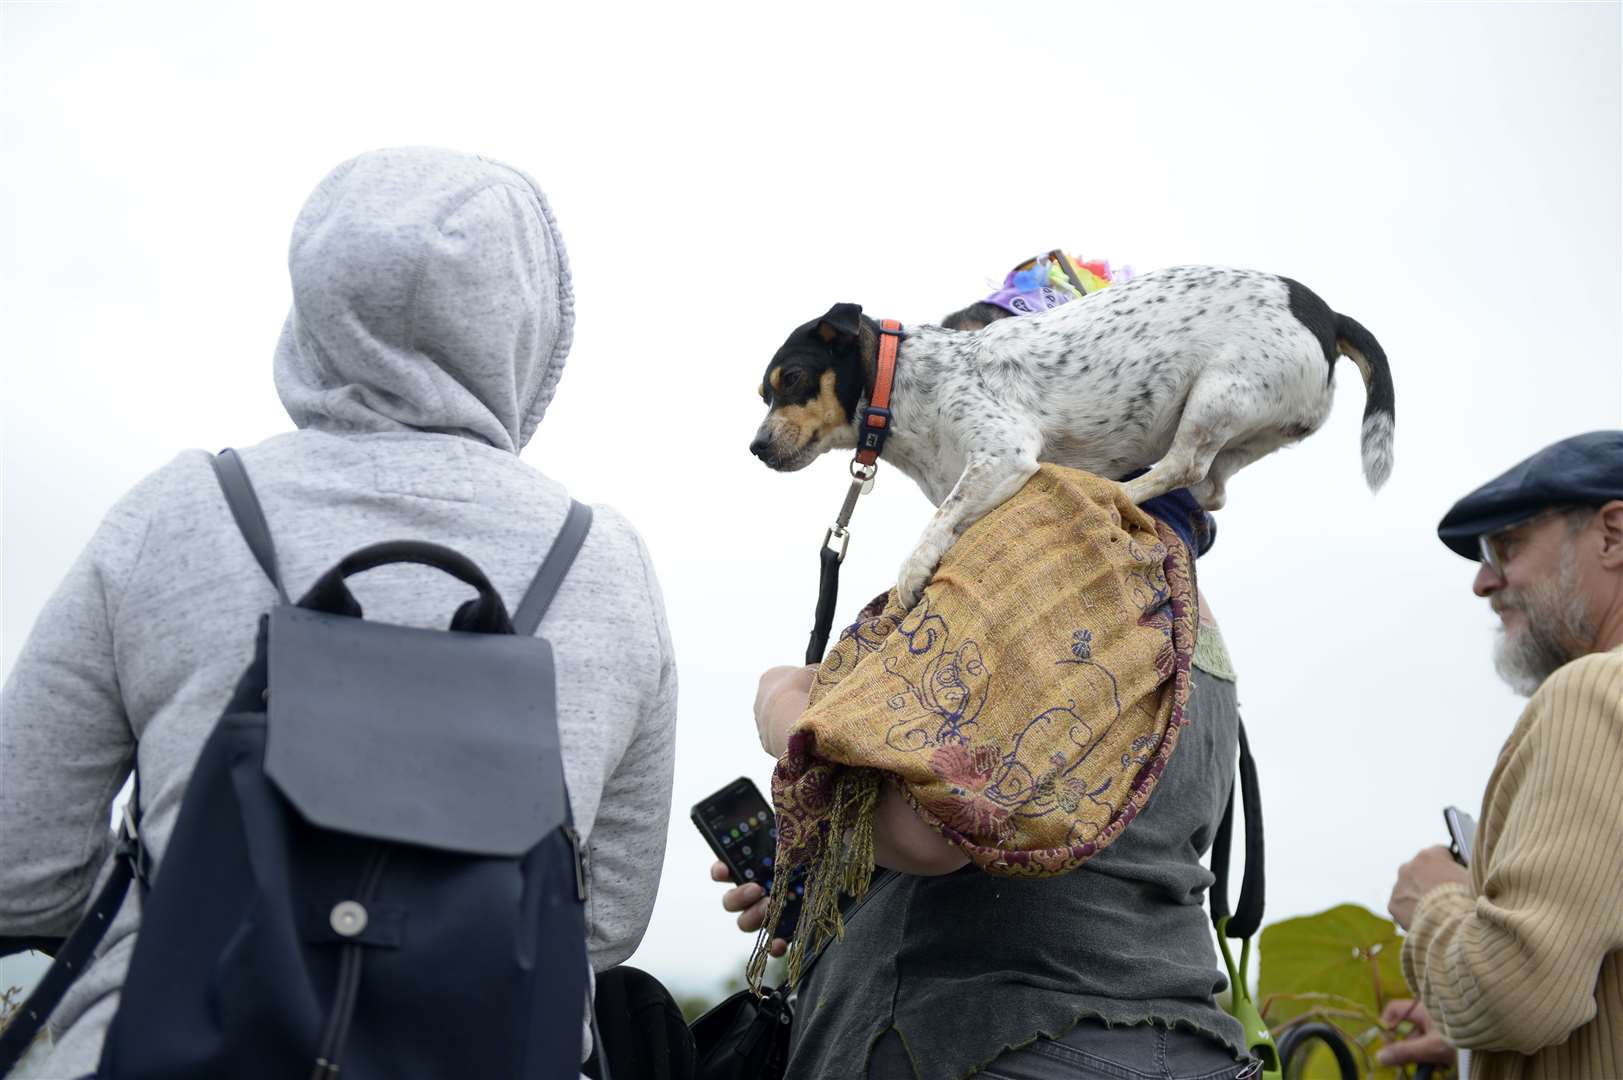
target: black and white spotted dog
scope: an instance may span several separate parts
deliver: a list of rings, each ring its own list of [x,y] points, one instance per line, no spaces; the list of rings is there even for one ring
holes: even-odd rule
[[[1372,491],[1385,482],[1392,466],[1394,391],[1384,352],[1370,332],[1292,279],[1250,270],[1195,266],[1156,271],[1036,315],[1000,320],[971,333],[927,325],[905,326],[895,371],[891,426],[883,458],[917,482],[938,509],[897,580],[902,602],[913,605],[946,549],[976,520],[1019,490],[1043,461],[1114,478],[1149,469],[1124,487],[1135,503],[1187,486],[1208,510],[1223,506],[1226,481],[1239,469],[1316,431],[1328,417],[1333,393],[1331,370],[1338,354],[1349,356],[1363,374],[1367,397],[1361,436],[1363,472]],[[773,470],[797,471],[828,450],[855,448],[861,409],[872,390],[879,328],[856,304],[839,304],[796,329],[772,358],[759,391],[769,409],[750,449]]]

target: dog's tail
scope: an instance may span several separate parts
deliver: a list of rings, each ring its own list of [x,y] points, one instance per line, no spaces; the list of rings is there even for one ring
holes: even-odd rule
[[[1394,407],[1394,391],[1387,359],[1379,343],[1369,331],[1351,317],[1336,313],[1334,330],[1337,350],[1357,366],[1363,378],[1367,395],[1361,434],[1361,448],[1363,472],[1372,491],[1379,489],[1389,477],[1393,463]]]

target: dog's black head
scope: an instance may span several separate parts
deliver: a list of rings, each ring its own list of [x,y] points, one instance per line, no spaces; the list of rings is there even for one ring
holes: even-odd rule
[[[769,362],[759,392],[769,410],[749,448],[767,465],[778,471],[798,471],[828,449],[855,446],[855,412],[867,388],[866,370],[876,343],[875,330],[858,304],[843,303],[834,305],[826,314],[795,329]]]

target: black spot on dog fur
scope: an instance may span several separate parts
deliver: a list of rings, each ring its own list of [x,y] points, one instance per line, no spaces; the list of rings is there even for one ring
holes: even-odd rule
[[[1280,280],[1286,285],[1290,313],[1311,332],[1320,344],[1327,362],[1333,366],[1336,356],[1335,314],[1324,301],[1310,290],[1292,279],[1281,277]]]

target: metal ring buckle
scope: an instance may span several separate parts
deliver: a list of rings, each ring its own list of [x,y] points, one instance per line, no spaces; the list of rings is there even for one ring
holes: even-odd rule
[[[864,464],[854,458],[850,463],[850,472],[853,477],[864,481],[872,481],[877,474],[877,464]]]
[[[843,562],[848,548],[850,537],[850,530],[835,526],[826,530],[823,546],[826,550],[831,547],[830,541],[838,535],[840,542],[838,552],[838,561]]]
[[[132,806],[133,797],[123,805],[121,828],[129,841],[139,841],[139,833]]]

